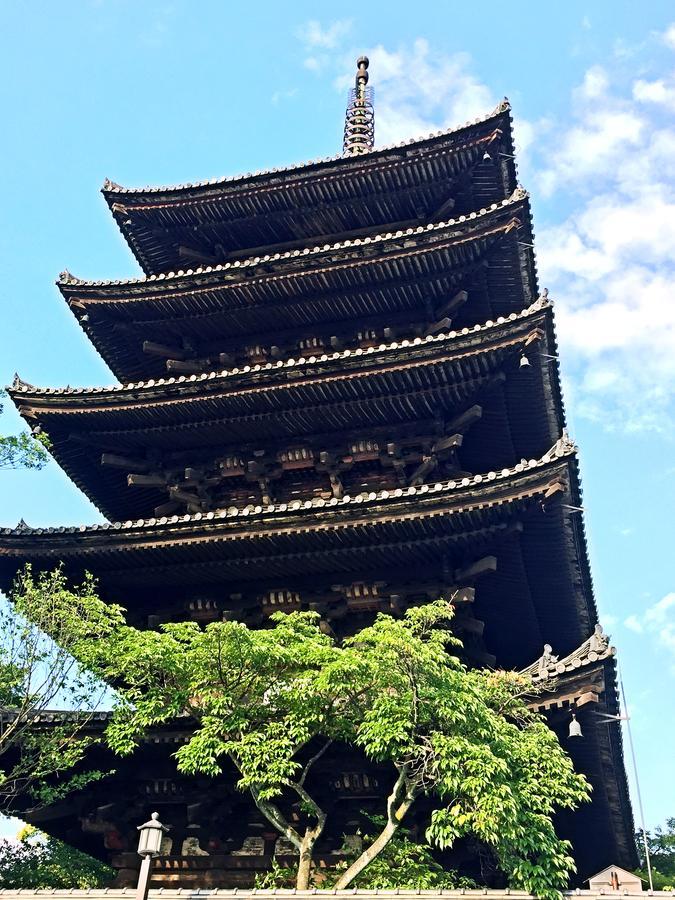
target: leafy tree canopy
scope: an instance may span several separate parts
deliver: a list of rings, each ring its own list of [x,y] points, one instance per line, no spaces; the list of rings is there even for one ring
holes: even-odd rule
[[[23,432],[17,435],[0,435],[0,469],[17,469],[21,468],[40,469],[45,465],[48,459],[49,439],[43,433],[33,437],[27,432]],[[0,404],[0,415],[2,412],[2,404]],[[5,393],[1,390],[0,397]]]
[[[147,729],[188,714],[196,725],[192,736],[175,754],[180,772],[216,775],[232,763],[239,774],[239,787],[249,792],[262,813],[299,851],[297,888],[308,886],[314,849],[328,818],[314,796],[313,767],[333,741],[359,747],[371,760],[391,764],[392,773],[382,829],[337,880],[338,889],[352,884],[391,843],[418,798],[431,794],[439,804],[428,822],[427,838],[435,847],[448,848],[459,838],[472,835],[491,848],[512,885],[543,897],[556,896],[573,868],[569,845],[557,838],[551,819],[556,808],[572,808],[588,797],[588,787],[542,719],[525,704],[533,685],[514,673],[467,670],[451,651],[456,642],[447,627],[453,607],[440,601],[407,612],[401,620],[380,614],[373,625],[340,644],[322,632],[315,613],[277,614],[268,629],[252,630],[238,622],[215,622],[202,629],[195,623],[169,623],[157,631],[140,631],[124,624],[121,611],[101,606],[101,617],[109,616],[105,640],[85,634],[73,650],[84,666],[118,686],[119,701],[106,738],[116,752],[130,753]],[[302,811],[299,822],[291,816],[291,804]]]
[[[666,820],[665,827],[659,826],[652,832],[647,832],[646,836],[652,870],[654,886],[657,890],[675,890],[675,817],[670,817]],[[637,874],[647,882],[648,877],[643,833],[639,831],[635,836],[640,866]]]
[[[28,826],[20,832],[17,840],[0,840],[0,888],[36,888],[88,888],[105,887],[113,877],[113,871],[104,864],[69,846]]]
[[[79,665],[72,653],[82,639],[95,639],[108,629],[114,610],[103,610],[92,579],[87,577],[81,585],[70,589],[61,569],[35,576],[28,566],[17,580],[12,593],[13,603],[0,605],[0,809],[10,812],[17,797],[30,793],[34,802],[50,802],[102,775],[98,772],[72,774],[72,769],[83,757],[93,738],[86,730],[91,716],[108,689]],[[40,712],[64,710],[60,718],[44,727],[40,726]]]

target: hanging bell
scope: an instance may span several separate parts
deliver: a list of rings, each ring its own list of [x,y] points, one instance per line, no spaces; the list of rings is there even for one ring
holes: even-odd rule
[[[581,727],[579,723],[576,718],[576,714],[572,713],[572,719],[569,726],[569,732],[568,736],[571,738],[576,737],[583,737]]]
[[[528,367],[531,365],[529,360],[528,357],[523,354],[520,358],[519,364],[520,368]]]

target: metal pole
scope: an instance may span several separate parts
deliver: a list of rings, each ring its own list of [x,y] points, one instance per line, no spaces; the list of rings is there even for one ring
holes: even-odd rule
[[[148,854],[143,856],[136,892],[135,900],[147,900],[149,890],[151,869],[153,860],[152,855]]]
[[[626,725],[633,766],[635,784],[641,821],[641,827],[643,839],[650,891],[654,891],[653,880],[645,823],[645,819],[638,776],[636,756],[633,742],[623,681],[619,667],[617,664],[622,701],[624,709]]]

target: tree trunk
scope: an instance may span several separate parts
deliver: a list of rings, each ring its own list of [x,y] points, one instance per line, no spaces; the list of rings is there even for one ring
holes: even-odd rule
[[[300,852],[296,882],[296,886],[297,890],[308,890],[309,884],[313,854],[313,849],[322,829],[318,827],[314,829],[307,829],[303,837]]]
[[[389,817],[385,827],[375,840],[349,867],[341,877],[335,886],[335,890],[341,890],[349,886],[354,879],[375,859],[389,842],[399,828],[404,817],[414,802],[415,796],[408,795],[398,808],[393,816]]]
[[[300,853],[296,881],[296,886],[297,890],[307,890],[309,887],[309,882],[311,871],[312,856],[311,851],[302,850]]]

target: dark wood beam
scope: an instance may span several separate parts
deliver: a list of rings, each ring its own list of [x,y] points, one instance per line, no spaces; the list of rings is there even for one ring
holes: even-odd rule
[[[136,459],[113,453],[102,453],[101,458],[101,465],[124,469],[139,472],[147,472],[151,467],[151,463],[144,460]]]
[[[166,360],[166,368],[168,372],[191,373],[201,373],[210,368],[211,364],[209,360],[189,359],[175,359],[171,358]]]
[[[468,297],[468,292],[465,290],[461,290],[456,293],[448,300],[440,303],[435,306],[435,315],[439,318],[452,315],[455,311],[467,301]]]
[[[157,487],[165,487],[167,479],[165,475],[157,473],[158,474],[127,474],[127,485],[132,486]]]
[[[457,203],[454,197],[449,197],[448,199],[426,217],[426,221],[441,221],[445,215],[451,211]]]
[[[187,358],[188,354],[184,349],[151,341],[144,341],[142,347],[144,354],[171,359],[183,360]]]
[[[219,257],[191,247],[183,244],[178,246],[178,254],[180,258],[199,263],[210,265],[216,264],[221,261],[223,257]]]
[[[461,582],[466,581],[473,581],[488,574],[492,574],[497,571],[497,557],[493,555],[489,555],[479,559],[464,567],[456,570],[455,575],[456,579]]]
[[[446,424],[445,430],[451,432],[455,432],[463,434],[474,424],[481,419],[483,412],[483,408],[480,404],[475,404],[456,417]]]
[[[452,319],[446,316],[427,326],[422,332],[422,336],[429,336],[450,329],[452,324]]]

